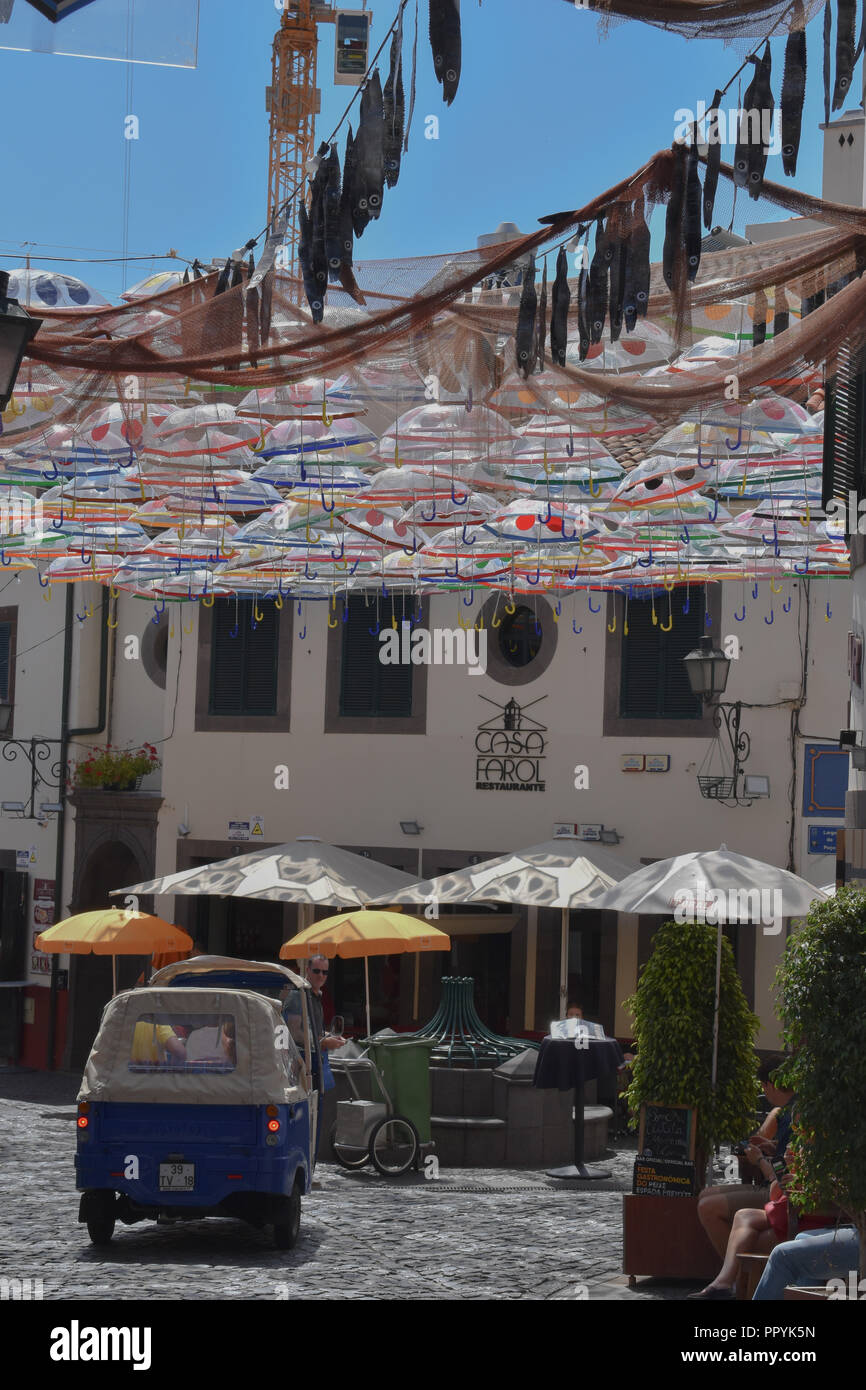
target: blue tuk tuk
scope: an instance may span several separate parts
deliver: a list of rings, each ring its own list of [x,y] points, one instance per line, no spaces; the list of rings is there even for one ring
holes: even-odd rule
[[[121,993],[107,1005],[85,1071],[78,1099],[76,1185],[81,1194],[79,1216],[96,1246],[110,1242],[116,1222],[196,1220],[213,1215],[245,1220],[257,1228],[271,1224],[277,1249],[291,1249],[298,1237],[302,1197],[310,1191],[318,1109],[314,1037],[307,1000],[309,984],[283,966],[201,956],[158,971],[147,987]]]

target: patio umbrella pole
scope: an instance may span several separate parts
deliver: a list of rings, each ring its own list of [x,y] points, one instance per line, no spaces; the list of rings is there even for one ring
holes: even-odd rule
[[[112,955],[112,997],[116,996],[117,992],[117,984],[116,963],[117,959],[116,955]]]
[[[720,1012],[720,986],[722,939],[722,925],[720,920],[718,925],[714,1006],[712,1067],[711,1084],[713,1092],[715,1092],[717,1080]],[[709,1153],[707,1163],[706,1186],[713,1185],[713,1156]]]
[[[559,989],[560,1003],[559,1018],[564,1019],[566,1014],[568,987],[568,962],[569,908],[561,908],[561,949],[560,972],[560,985]]]
[[[364,959],[365,981],[366,1010],[367,1032],[367,1037],[371,1037],[370,1006],[369,977],[369,957],[365,956]]]

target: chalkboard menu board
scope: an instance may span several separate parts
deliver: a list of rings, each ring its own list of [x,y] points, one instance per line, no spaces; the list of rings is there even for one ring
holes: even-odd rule
[[[634,1162],[632,1195],[671,1196],[693,1196],[695,1188],[695,1164],[688,1161],[645,1158],[639,1156]]]
[[[648,1103],[641,1106],[638,1152],[640,1157],[685,1162],[694,1159],[695,1149],[696,1111],[688,1106]]]

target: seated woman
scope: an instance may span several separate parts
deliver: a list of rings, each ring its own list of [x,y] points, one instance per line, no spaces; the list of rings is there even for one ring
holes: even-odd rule
[[[715,1279],[701,1291],[687,1296],[692,1299],[730,1299],[735,1297],[735,1287],[738,1271],[738,1255],[769,1253],[778,1245],[789,1241],[795,1233],[829,1226],[836,1220],[836,1212],[799,1212],[792,1204],[786,1191],[793,1175],[793,1169],[786,1169],[782,1176],[770,1182],[768,1200],[762,1209],[744,1208],[735,1213],[722,1267]],[[765,1158],[761,1158],[760,1167],[767,1177],[774,1173],[773,1165]]]
[[[791,1109],[794,1098],[794,1092],[776,1085],[772,1078],[785,1059],[777,1053],[759,1066],[758,1075],[764,1093],[772,1108],[742,1156],[761,1171],[764,1180],[760,1185],[724,1183],[704,1188],[699,1195],[698,1216],[713,1246],[719,1255],[725,1257],[735,1216],[742,1209],[762,1210],[769,1198],[769,1181],[773,1173],[763,1160],[784,1159],[791,1132]]]

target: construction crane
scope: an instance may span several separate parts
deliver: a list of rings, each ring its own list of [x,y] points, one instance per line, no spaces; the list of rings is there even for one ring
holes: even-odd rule
[[[298,277],[299,205],[310,164],[315,155],[315,118],[321,110],[321,92],[317,85],[318,24],[336,24],[335,83],[358,86],[366,71],[370,11],[338,9],[323,0],[284,0],[281,22],[273,44],[272,84],[267,89],[267,106],[270,117],[270,144],[268,194],[268,223],[272,223],[281,213],[287,218],[282,263],[292,277]]]

